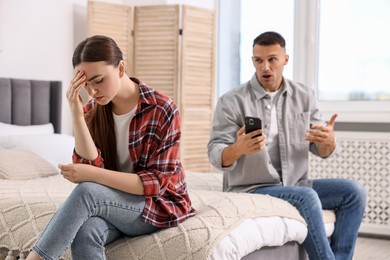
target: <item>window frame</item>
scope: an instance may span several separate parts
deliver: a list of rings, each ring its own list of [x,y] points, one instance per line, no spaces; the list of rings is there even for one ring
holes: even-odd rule
[[[294,80],[301,82],[313,88],[318,94],[318,87],[319,33],[320,13],[321,15],[320,4],[320,0],[296,0],[295,5],[294,54],[295,58],[294,63]],[[320,107],[325,119],[330,117],[333,113],[338,113],[338,117],[337,121],[348,122],[365,122],[369,123],[376,122],[390,122],[390,101],[358,101],[353,100],[349,101],[319,101]]]

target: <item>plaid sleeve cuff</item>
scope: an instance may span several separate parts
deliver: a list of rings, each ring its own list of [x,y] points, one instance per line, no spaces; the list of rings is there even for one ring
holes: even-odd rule
[[[153,197],[159,195],[160,191],[160,183],[158,179],[152,172],[143,171],[139,173],[139,177],[140,177],[144,187],[144,195],[147,197]]]
[[[78,154],[77,153],[74,148],[73,152],[73,156],[72,157],[73,163],[76,163],[87,164],[102,168],[104,168],[104,164],[103,159],[101,156],[101,152],[98,148],[98,154],[97,158],[93,160],[89,160],[82,157]]]

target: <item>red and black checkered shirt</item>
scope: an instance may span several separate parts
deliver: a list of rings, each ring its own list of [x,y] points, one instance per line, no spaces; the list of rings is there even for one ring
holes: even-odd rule
[[[144,194],[146,201],[142,216],[145,221],[157,227],[168,227],[175,226],[189,217],[197,214],[192,207],[187,190],[184,170],[179,159],[179,148],[181,132],[180,129],[180,120],[178,108],[169,97],[149,87],[135,78],[130,79],[139,84],[140,93],[140,97],[136,112],[134,117],[131,121],[129,128],[129,152],[131,161],[133,162],[134,172],[140,176],[144,187]],[[104,160],[98,150],[98,157],[94,160],[86,160],[74,152],[73,157],[73,162],[89,164],[104,168]],[[96,103],[93,99],[84,106],[84,113],[86,114],[91,111]]]

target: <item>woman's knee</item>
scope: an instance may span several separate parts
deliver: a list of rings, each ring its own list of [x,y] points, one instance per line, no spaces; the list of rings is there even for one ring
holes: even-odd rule
[[[94,195],[100,194],[101,192],[102,185],[92,182],[83,182],[81,183],[80,183],[74,188],[73,193],[83,198],[89,197],[89,195],[95,197]]]

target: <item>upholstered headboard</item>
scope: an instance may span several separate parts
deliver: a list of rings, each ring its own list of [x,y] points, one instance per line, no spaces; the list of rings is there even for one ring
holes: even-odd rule
[[[35,125],[51,123],[53,124],[55,132],[60,134],[61,128],[61,95],[62,81],[56,81],[32,80],[7,78],[0,78],[0,122],[18,125]]]

